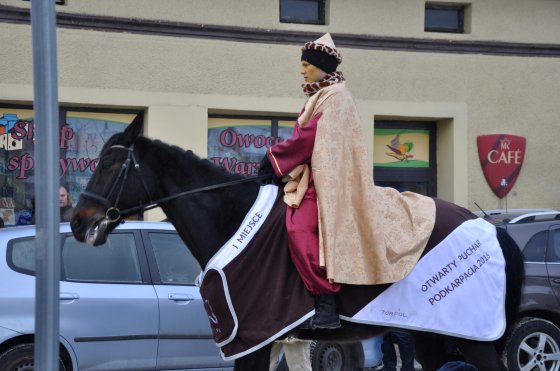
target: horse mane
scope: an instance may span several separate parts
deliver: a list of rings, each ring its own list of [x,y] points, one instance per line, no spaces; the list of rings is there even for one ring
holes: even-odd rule
[[[221,166],[215,164],[207,158],[203,158],[197,155],[191,150],[187,150],[175,145],[169,144],[157,139],[153,139],[142,136],[137,139],[136,144],[141,148],[150,148],[149,150],[155,157],[165,156],[169,158],[177,159],[176,167],[168,169],[175,172],[180,168],[187,170],[188,165],[196,164],[198,174],[205,174],[201,177],[206,181],[226,181],[240,179],[246,176],[241,174],[231,173]],[[163,171],[167,170],[164,167]]]
[[[180,168],[185,168],[186,164],[191,164],[195,163],[198,171],[202,171],[209,176],[209,180],[234,180],[243,178],[245,175],[228,172],[224,167],[215,164],[207,158],[203,158],[197,155],[191,150],[187,150],[175,145],[170,144],[158,139],[154,139],[141,135],[135,140],[134,145],[143,152],[156,156],[164,156],[168,158],[182,159],[184,161],[177,161],[177,165],[181,165]],[[110,147],[120,143],[123,133],[116,133],[108,139],[103,148],[102,153],[109,149]],[[171,169],[176,172],[177,167]]]
[[[139,163],[146,163],[152,170],[151,182],[157,182],[156,190],[160,193],[154,198],[166,197],[186,191],[199,189],[212,185],[226,184],[223,188],[198,193],[193,197],[182,197],[160,204],[168,219],[172,223],[203,268],[216,251],[233,235],[254,203],[259,191],[260,184],[244,175],[231,173],[207,159],[199,157],[191,150],[186,150],[176,145],[171,145],[160,140],[139,136],[134,143]],[[247,179],[249,181],[234,185],[227,185],[228,181]]]

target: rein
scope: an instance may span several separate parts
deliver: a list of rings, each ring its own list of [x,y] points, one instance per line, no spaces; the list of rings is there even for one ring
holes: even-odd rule
[[[262,176],[258,176],[230,181],[213,185],[202,187],[187,191],[161,198],[155,201],[151,201],[147,204],[129,208],[122,211],[121,214],[126,214],[135,212],[143,210],[149,210],[158,207],[159,204],[165,202],[178,198],[206,191],[218,189],[236,185],[244,183],[251,182],[268,178],[265,174],[264,176],[260,175]]]
[[[122,215],[126,215],[148,210],[158,207],[162,203],[178,198],[187,196],[206,191],[218,189],[245,183],[266,179],[269,176],[265,175],[252,177],[230,181],[198,188],[182,192],[155,200],[152,200],[146,183],[141,171],[140,165],[134,155],[134,145],[127,147],[120,145],[114,145],[109,148],[124,149],[128,151],[127,159],[123,163],[115,181],[106,197],[101,196],[95,193],[86,190],[80,194],[80,197],[100,202],[107,207],[106,216],[110,222],[115,222],[121,219]],[[134,168],[138,173],[145,191],[150,199],[149,203],[140,205],[119,211],[118,204],[128,176],[131,161],[134,165]],[[122,180],[113,206],[109,200],[122,177]]]

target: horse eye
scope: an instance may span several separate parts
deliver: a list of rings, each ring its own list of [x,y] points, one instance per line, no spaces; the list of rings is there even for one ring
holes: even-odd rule
[[[103,159],[105,160],[102,160],[100,165],[102,170],[106,170],[110,169],[113,163],[113,161],[107,159]]]

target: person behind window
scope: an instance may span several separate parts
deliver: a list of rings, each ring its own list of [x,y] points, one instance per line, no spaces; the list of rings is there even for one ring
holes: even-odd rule
[[[373,171],[357,106],[342,74],[337,68],[342,59],[329,33],[314,41],[307,43],[302,47],[300,72],[304,79],[303,90],[308,99],[297,120],[291,137],[268,148],[260,164],[259,174],[278,185],[278,178],[288,181],[284,189],[284,201],[288,204],[286,223],[291,257],[306,287],[315,298],[315,316],[302,326],[314,329],[334,329],[340,326],[333,295],[339,291],[342,283],[367,285],[393,283],[405,277],[412,269],[426,245],[435,221],[435,202],[430,198],[410,192],[402,194],[391,188],[374,187]],[[400,233],[388,233],[384,226]]]
[[[60,217],[60,222],[66,222],[70,221],[73,213],[74,209],[72,205],[71,197],[68,190],[65,186],[59,186],[59,195]]]

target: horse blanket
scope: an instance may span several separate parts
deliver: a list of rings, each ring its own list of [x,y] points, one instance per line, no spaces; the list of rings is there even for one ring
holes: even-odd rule
[[[341,319],[352,322],[434,332],[470,339],[491,341],[499,338],[505,330],[505,261],[496,237],[495,226],[476,217],[467,210],[435,198],[436,208],[436,224],[423,255],[410,274],[394,284],[366,286],[360,285],[344,285],[337,295],[337,305]],[[200,279],[200,288],[215,340],[225,361],[235,359],[259,349],[299,325],[314,314],[314,299],[306,290],[290,258],[285,229],[285,206],[276,186],[268,185],[262,187],[255,203],[236,233],[209,262]]]

